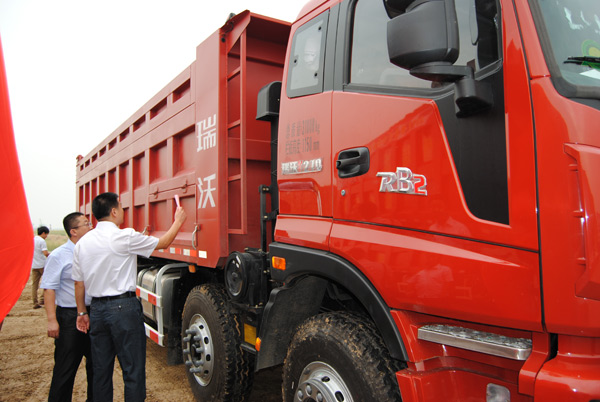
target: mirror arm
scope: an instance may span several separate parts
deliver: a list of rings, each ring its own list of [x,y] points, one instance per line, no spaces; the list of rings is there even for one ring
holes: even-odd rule
[[[459,117],[466,117],[483,112],[489,109],[493,106],[493,95],[490,84],[474,80],[474,74],[473,69],[469,66],[457,66],[446,63],[433,62],[417,66],[410,69],[410,74],[423,79],[436,82],[455,82],[455,93],[456,115]]]
[[[455,82],[455,92],[454,97],[456,108],[456,115],[459,117],[465,117],[484,112],[492,108],[493,104],[493,92],[490,84],[485,82],[475,80],[472,75],[469,77],[465,77]]]

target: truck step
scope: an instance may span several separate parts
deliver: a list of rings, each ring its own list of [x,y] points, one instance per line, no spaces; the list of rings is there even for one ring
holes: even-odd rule
[[[418,328],[418,339],[446,345],[477,352],[517,360],[526,360],[531,353],[532,343],[531,339],[509,337],[491,333],[456,326],[444,325],[426,325]]]

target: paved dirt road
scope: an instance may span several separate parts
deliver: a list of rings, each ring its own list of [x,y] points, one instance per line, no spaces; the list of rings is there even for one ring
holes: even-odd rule
[[[39,402],[47,399],[53,365],[53,340],[47,337],[46,316],[44,309],[32,310],[30,280],[20,298],[5,320],[0,335],[0,401],[5,402],[21,401],[26,402]],[[194,398],[190,390],[183,366],[167,366],[165,362],[166,350],[148,340],[147,345],[147,402],[193,402]],[[256,376],[250,402],[281,402],[280,384],[281,380],[281,368],[261,371]],[[82,363],[76,377],[73,401],[86,401],[86,386],[84,365]],[[123,384],[120,370],[117,363],[114,378],[114,401],[123,401]]]

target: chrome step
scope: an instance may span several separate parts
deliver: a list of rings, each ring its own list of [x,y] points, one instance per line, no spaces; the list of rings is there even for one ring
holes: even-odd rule
[[[426,325],[418,328],[418,339],[446,345],[495,356],[503,357],[515,360],[526,360],[531,353],[532,343],[531,339],[509,337],[486,332],[473,330],[468,328],[446,325]]]

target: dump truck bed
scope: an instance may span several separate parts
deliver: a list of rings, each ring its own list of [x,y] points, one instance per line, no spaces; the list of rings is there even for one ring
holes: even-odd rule
[[[96,195],[106,191],[118,193],[125,212],[124,227],[132,227],[138,231],[159,237],[171,226],[176,205],[174,197],[178,196],[189,217],[169,249],[153,254],[160,257],[212,267],[217,267],[230,252],[248,247],[260,247],[259,185],[270,183],[270,123],[256,120],[256,98],[260,88],[272,81],[281,80],[290,27],[288,23],[245,11],[235,16],[197,47],[196,60],[87,155],[77,159],[77,209],[91,218],[91,202]]]

